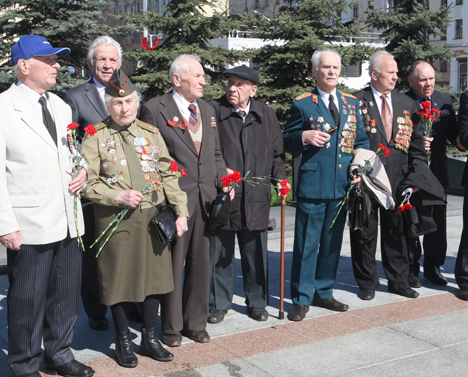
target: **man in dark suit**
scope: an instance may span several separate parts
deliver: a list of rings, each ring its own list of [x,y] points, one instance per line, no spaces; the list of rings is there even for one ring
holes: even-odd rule
[[[284,133],[285,148],[294,153],[302,152],[302,157],[298,175],[296,219],[291,280],[291,295],[294,306],[288,317],[293,321],[303,320],[311,305],[343,312],[349,309],[348,305],[341,303],[333,297],[333,288],[336,277],[346,216],[346,211],[342,210],[337,216],[337,208],[345,196],[350,182],[348,171],[355,147],[369,149],[369,143],[361,120],[357,113],[359,106],[357,99],[351,95],[336,91],[341,67],[341,56],[334,50],[315,51],[312,57],[312,72],[317,81],[317,88],[311,93],[304,93],[293,101],[289,118]],[[354,178],[352,183],[360,184],[361,178]]]
[[[370,149],[376,151],[381,144],[391,150],[387,158],[381,154],[380,158],[387,172],[396,206],[403,200],[398,188],[403,179],[408,175],[413,173],[417,164],[427,164],[422,128],[419,123],[416,104],[405,95],[393,90],[397,80],[397,63],[390,54],[384,51],[379,51],[370,58],[369,72],[371,77],[371,85],[355,94],[360,103],[361,114],[370,143]],[[402,213],[396,210],[385,210],[373,199],[367,227],[351,232],[351,251],[354,274],[360,289],[359,297],[364,300],[372,300],[379,285],[379,279],[377,275],[375,254],[376,254],[378,216],[380,211],[381,247],[383,269],[388,279],[388,288],[389,292],[415,299],[419,294],[408,285],[409,262],[403,228]]]
[[[79,124],[79,135],[81,139],[84,134],[84,128],[90,124],[94,125],[109,116],[104,100],[105,87],[115,69],[120,68],[122,60],[122,50],[120,44],[109,36],[100,36],[93,41],[88,50],[88,65],[93,75],[87,82],[65,92],[62,98],[71,108],[73,121]],[[85,249],[83,255],[82,278],[81,295],[84,308],[88,316],[90,328],[97,330],[104,330],[108,328],[108,321],[106,317],[107,306],[100,303],[100,297],[98,285],[98,277],[95,253],[90,247],[95,241],[95,228],[93,202],[83,198],[83,209],[85,224],[85,234],[83,238]],[[136,305],[130,314],[131,318],[141,321],[141,316]]]
[[[433,67],[427,61],[417,60],[411,67],[408,80],[412,88],[406,93],[409,97],[416,101],[418,109],[422,109],[422,102],[429,101],[434,109],[439,111],[441,115],[435,115],[436,119],[432,126],[432,137],[425,137],[426,150],[431,150],[430,168],[446,191],[449,185],[448,166],[446,151],[446,142],[447,138],[454,144],[459,133],[457,125],[456,116],[454,111],[452,98],[448,95],[434,90],[435,74]],[[440,266],[444,265],[447,248],[446,223],[446,205],[431,206],[432,216],[437,225],[437,231],[425,235],[423,240],[424,252],[424,277],[436,285],[445,286],[447,281],[440,271]],[[420,269],[419,261],[422,251],[419,238],[407,238],[410,267],[408,280],[411,287],[418,288],[422,286],[418,276]]]
[[[455,266],[455,275],[456,281],[460,289],[459,292],[459,298],[468,302],[468,164],[466,164],[462,180],[462,184],[465,188],[463,210],[463,228]],[[458,122],[460,134],[457,140],[457,146],[460,150],[464,151],[468,150],[468,91],[464,91],[460,97],[460,104],[458,114]]]
[[[226,168],[220,149],[217,126],[214,109],[201,99],[205,85],[204,72],[199,56],[191,55],[181,55],[173,61],[169,73],[174,88],[172,92],[150,100],[142,107],[140,119],[159,128],[170,154],[181,169],[185,169],[187,176],[179,179],[180,188],[187,193],[189,214],[188,231],[172,244],[174,291],[166,295],[161,305],[163,342],[169,346],[180,346],[183,335],[197,342],[204,343],[211,340],[206,330],[209,305],[210,264],[209,247],[209,238],[204,232],[212,204],[218,192],[218,188],[222,188],[221,178],[227,174]],[[185,263],[185,276],[183,286],[181,280]]]
[[[269,301],[268,278],[268,260],[267,237],[271,195],[269,179],[262,184],[254,186],[243,182],[236,189],[235,198],[231,204],[231,211],[228,223],[222,228],[215,232],[210,241],[211,267],[210,304],[209,323],[220,323],[231,306],[234,292],[235,280],[235,239],[237,235],[241,258],[242,272],[248,313],[254,320],[263,321],[268,319],[269,314],[266,308]],[[275,186],[281,187],[280,183],[285,177],[283,136],[274,110],[253,99],[260,79],[258,72],[244,65],[224,71],[223,75],[228,79],[226,95],[209,103],[215,108],[218,125],[221,148],[225,162],[229,169],[239,171],[243,176],[249,172],[249,177],[271,177]]]
[[[55,95],[47,91],[56,81],[57,70],[60,66],[56,58],[69,54],[70,48],[53,48],[49,42],[37,35],[27,35],[20,38],[11,51],[12,64],[18,80],[6,91],[0,94],[0,106],[2,117],[0,128],[0,241],[7,249],[9,287],[7,300],[8,320],[8,362],[14,376],[29,377],[40,377],[39,369],[42,361],[41,342],[44,346],[44,362],[46,374],[76,377],[91,377],[95,370],[76,361],[71,350],[75,324],[78,317],[81,256],[76,237],[84,231],[81,207],[78,201],[76,224],[74,213],[74,193],[79,195],[87,179],[87,172],[84,167],[73,180],[69,173],[73,170],[72,157],[67,140],[67,126],[71,121],[71,111],[68,105]]]

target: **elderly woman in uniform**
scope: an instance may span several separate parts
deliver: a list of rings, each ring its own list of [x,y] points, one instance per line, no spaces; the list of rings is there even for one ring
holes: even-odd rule
[[[169,245],[165,246],[160,243],[150,221],[157,208],[168,203],[174,207],[178,217],[176,224],[177,236],[181,236],[187,229],[187,218],[188,214],[186,194],[182,191],[170,168],[171,159],[165,144],[157,128],[136,119],[140,96],[124,72],[118,68],[113,74],[105,89],[105,100],[110,116],[95,126],[97,133],[93,136],[88,135],[83,143],[82,153],[87,162],[89,179],[83,195],[95,203],[96,234],[100,235],[125,206],[130,208],[116,231],[108,240],[98,257],[99,285],[102,303],[110,306],[116,330],[116,354],[118,364],[125,367],[135,367],[138,363],[133,348],[127,319],[130,303],[141,302],[143,322],[140,354],[149,356],[159,361],[173,361],[173,355],[162,346],[157,337],[156,323],[160,301],[165,294],[173,290],[173,280]],[[107,237],[107,233],[97,245],[101,248]],[[156,189],[145,194],[149,186]]]

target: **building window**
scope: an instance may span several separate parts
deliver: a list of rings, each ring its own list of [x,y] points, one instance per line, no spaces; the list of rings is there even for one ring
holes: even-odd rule
[[[159,12],[159,0],[155,0],[154,4],[155,10],[156,8]]]
[[[455,6],[456,5],[462,5],[463,4],[463,0],[456,0]]]
[[[353,10],[353,17],[355,18],[359,17],[359,5],[354,5]]]
[[[212,14],[215,15],[216,15],[217,11],[217,8],[216,7],[212,7]]]
[[[362,63],[359,63],[355,65],[349,65],[345,68],[342,69],[341,72],[344,76],[349,77],[361,77],[362,73]]]
[[[440,71],[443,72],[447,72],[447,61],[440,61]]]
[[[374,2],[375,1],[371,0],[369,1],[368,2],[368,9],[373,10],[374,8]]]
[[[455,39],[461,39],[463,36],[463,19],[457,19],[459,20],[455,20]]]
[[[447,40],[447,30],[446,28],[443,32],[444,33],[440,36],[440,40]]]
[[[441,8],[446,7],[447,7],[447,0],[441,0]]]

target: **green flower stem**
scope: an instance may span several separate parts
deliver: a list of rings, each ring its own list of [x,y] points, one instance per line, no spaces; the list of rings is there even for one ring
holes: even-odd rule
[[[130,207],[126,207],[121,211],[119,213],[108,226],[95,241],[91,246],[91,248],[105,235],[112,225],[114,225],[114,226],[111,232],[99,249],[97,255],[96,253],[96,258],[97,258],[104,247],[115,232],[123,219],[127,213]]]

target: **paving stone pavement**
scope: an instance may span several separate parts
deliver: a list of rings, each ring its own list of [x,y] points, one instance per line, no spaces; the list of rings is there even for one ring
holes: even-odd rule
[[[337,313],[312,306],[305,320],[297,323],[278,319],[279,298],[280,222],[279,208],[273,208],[270,217],[275,217],[278,227],[269,236],[270,318],[265,322],[255,322],[247,316],[238,253],[236,257],[236,293],[232,309],[221,324],[207,326],[212,339],[208,344],[199,344],[185,338],[181,347],[170,349],[176,357],[172,363],[160,363],[146,357],[139,356],[139,366],[133,369],[119,368],[114,359],[114,332],[110,312],[108,316],[111,327],[105,332],[95,332],[88,327],[86,316],[82,308],[75,330],[73,349],[77,359],[93,367],[98,377],[130,376],[134,377],[165,376],[175,377],[280,376],[464,376],[468,367],[468,303],[456,298],[457,287],[453,272],[462,226],[462,197],[449,196],[448,215],[448,250],[446,262],[442,269],[450,284],[439,288],[421,277],[423,287],[418,290],[420,297],[414,300],[387,293],[387,284],[380,261],[380,249],[377,254],[378,268],[381,284],[373,301],[362,301],[357,297],[358,289],[353,276],[350,255],[349,233],[346,228],[334,296],[351,307],[347,313]],[[0,275],[0,376],[11,376],[7,363],[8,339],[7,335],[6,296],[8,288],[7,275]],[[294,224],[294,207],[287,207],[285,241],[285,316],[292,307],[289,290]],[[140,342],[140,323],[130,322],[136,351]],[[0,272],[6,273],[4,250],[0,248]]]

